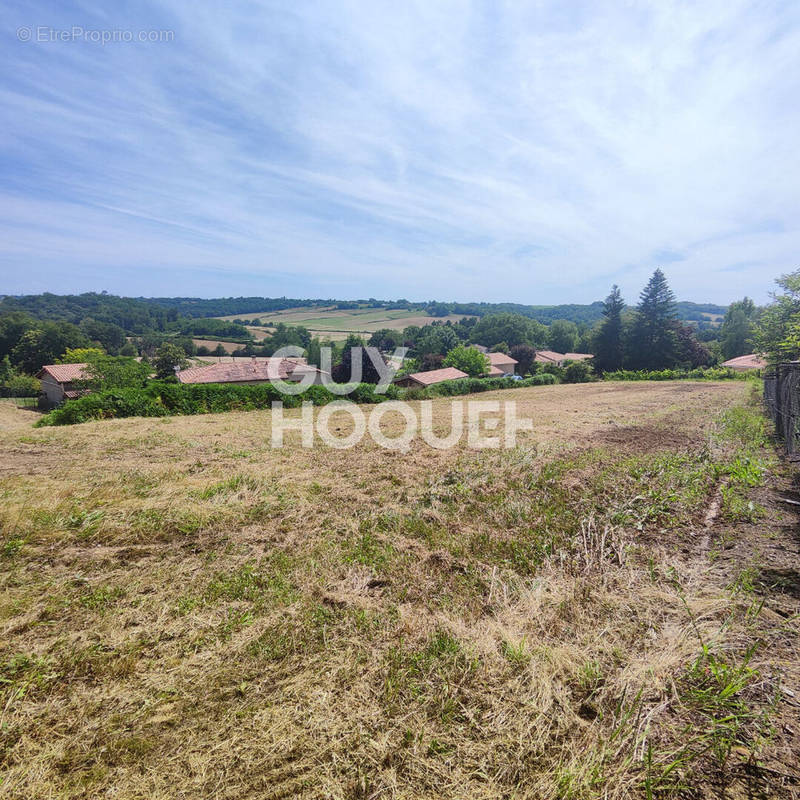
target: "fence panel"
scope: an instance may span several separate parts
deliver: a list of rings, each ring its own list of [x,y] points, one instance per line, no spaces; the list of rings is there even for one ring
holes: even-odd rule
[[[800,362],[779,363],[773,372],[768,372],[764,377],[764,399],[765,409],[774,423],[777,436],[783,440],[786,453],[791,457],[800,458]]]

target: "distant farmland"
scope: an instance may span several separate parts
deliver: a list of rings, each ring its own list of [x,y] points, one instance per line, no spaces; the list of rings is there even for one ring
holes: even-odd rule
[[[282,322],[288,325],[301,325],[309,329],[313,334],[332,339],[343,339],[352,333],[368,335],[382,328],[393,328],[400,329],[412,325],[425,326],[437,320],[455,322],[469,315],[453,314],[442,317],[433,317],[419,311],[399,309],[389,310],[382,308],[369,307],[353,309],[338,309],[333,306],[323,307],[289,309],[282,311],[230,315],[217,318],[224,320],[242,319],[251,320],[257,319],[263,323],[273,323]],[[264,328],[252,327],[251,331],[257,339],[263,336]]]

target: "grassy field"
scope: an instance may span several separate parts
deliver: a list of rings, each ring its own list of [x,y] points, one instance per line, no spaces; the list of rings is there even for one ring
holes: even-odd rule
[[[513,400],[535,426],[512,450],[434,450],[416,443],[406,455],[364,444],[350,450],[269,446],[270,412],[106,421],[65,428],[31,429],[35,413],[0,402],[1,645],[0,793],[11,798],[510,798],[795,797],[800,785],[798,622],[800,587],[796,512],[779,499],[793,486],[767,440],[765,423],[746,383],[566,384],[482,395],[481,399]],[[449,400],[433,401],[437,428],[448,425]]]
[[[463,319],[463,315],[450,315],[443,317],[432,317],[423,313],[401,309],[389,310],[380,308],[338,309],[334,307],[290,309],[259,314],[244,314],[222,317],[218,319],[229,320],[240,318],[249,320],[258,319],[262,322],[283,322],[288,325],[301,325],[309,329],[314,335],[335,340],[346,338],[349,333],[368,335],[382,328],[400,329],[412,325],[424,326],[438,319],[442,321]],[[249,330],[258,338],[263,337],[264,329],[252,326]]]

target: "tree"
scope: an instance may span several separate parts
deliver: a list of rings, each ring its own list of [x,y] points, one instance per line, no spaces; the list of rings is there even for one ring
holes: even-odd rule
[[[427,353],[421,356],[421,360],[420,363],[421,371],[430,371],[442,368],[444,359],[444,355],[436,353]]]
[[[274,353],[279,349],[288,346],[296,346],[304,349],[308,347],[311,342],[312,337],[308,329],[302,326],[290,326],[283,323],[278,323],[271,337],[264,343],[270,353]]]
[[[753,352],[756,329],[755,321],[757,316],[757,310],[753,301],[746,297],[739,301],[732,303],[727,310],[719,332],[719,337],[722,356],[726,360]]]
[[[632,329],[628,355],[632,367],[640,369],[661,369],[673,366],[677,362],[675,327],[676,319],[676,309],[675,298],[661,269],[656,269],[641,294]]]
[[[573,322],[566,320],[555,320],[550,326],[548,333],[548,342],[551,350],[560,353],[576,352],[579,335],[577,325]]]
[[[494,345],[490,348],[490,352],[497,353],[502,353],[508,355],[510,350],[509,345],[505,342],[501,342]]]
[[[29,330],[37,327],[37,323],[32,317],[25,313],[17,311],[13,311],[0,315],[0,358],[10,355],[24,333]]]
[[[511,357],[517,361],[517,374],[524,376],[530,372],[535,362],[536,352],[535,348],[527,344],[520,344],[511,348],[510,353]]]
[[[618,286],[614,285],[603,304],[603,320],[600,324],[596,335],[594,348],[595,356],[595,367],[601,372],[618,370],[622,368],[624,360],[623,329],[622,315],[625,305]]]
[[[134,344],[130,341],[126,341],[118,353],[123,356],[134,357],[138,356],[138,352]]]
[[[681,364],[690,368],[695,368],[709,365],[713,359],[710,350],[696,338],[694,327],[676,321],[675,328],[676,357]]]
[[[68,348],[63,356],[56,361],[61,364],[74,363],[85,363],[95,358],[105,355],[104,351],[99,348]]]
[[[144,386],[149,376],[151,369],[147,363],[138,362],[135,358],[122,356],[110,356],[102,354],[91,356],[86,361],[85,377],[76,383],[91,391],[99,391],[122,388],[140,388]]]
[[[188,365],[185,353],[182,348],[170,342],[163,342],[156,351],[153,363],[158,378],[163,379],[174,377],[176,367],[183,369]]]
[[[446,317],[449,313],[449,307],[445,303],[433,301],[427,306],[426,311],[430,316],[439,317]]]
[[[520,344],[527,344],[537,347],[543,346],[547,341],[547,328],[539,322],[519,314],[506,312],[485,316],[472,326],[470,337],[471,342],[491,347],[499,343],[504,342],[510,347]]]
[[[458,344],[458,338],[451,325],[433,324],[425,327],[419,335],[414,346],[418,354],[422,356],[429,353],[444,355]]]
[[[785,291],[781,294],[773,293],[773,302],[762,311],[756,331],[756,349],[769,355],[772,361],[797,359],[800,355],[800,270],[780,276],[775,282]]]
[[[185,355],[190,357],[195,355],[197,351],[196,345],[191,337],[180,336],[172,338],[172,343],[179,347],[184,351]]]
[[[319,367],[321,366],[321,343],[319,337],[313,337],[305,351],[307,363],[314,366]]]
[[[385,328],[377,330],[372,334],[368,342],[369,346],[376,347],[381,350],[387,351],[392,350],[402,345],[403,341],[403,335],[401,331]]]
[[[457,345],[446,354],[443,362],[443,366],[448,367],[453,367],[462,371],[473,377],[485,374],[489,371],[490,362],[486,355],[473,347],[462,345]]]
[[[80,327],[89,339],[100,344],[109,354],[118,354],[126,342],[126,338],[124,329],[113,323],[100,321],[90,318],[85,318],[80,322]]]
[[[14,371],[9,358],[7,354],[0,359],[0,385],[5,383],[12,375]]]
[[[377,349],[364,347],[363,341],[356,334],[349,334],[341,354],[341,361],[332,370],[332,378],[339,383],[346,383],[358,375],[353,371],[354,359],[359,357],[361,361],[361,383],[377,384],[380,380],[380,373],[370,357],[370,351],[376,358],[383,359]]]
[[[69,323],[43,322],[38,327],[25,331],[12,351],[11,358],[12,362],[25,372],[36,373],[43,365],[55,363],[70,348],[80,348],[90,346],[90,340],[74,325]]]

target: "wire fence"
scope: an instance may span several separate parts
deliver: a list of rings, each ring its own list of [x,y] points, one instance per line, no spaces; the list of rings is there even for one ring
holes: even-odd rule
[[[38,397],[32,397],[26,396],[22,397],[12,396],[5,397],[0,395],[0,402],[4,402],[15,405],[19,408],[38,408]]]
[[[764,401],[767,412],[774,422],[777,435],[783,440],[787,455],[800,459],[800,362],[780,363],[764,376]]]

